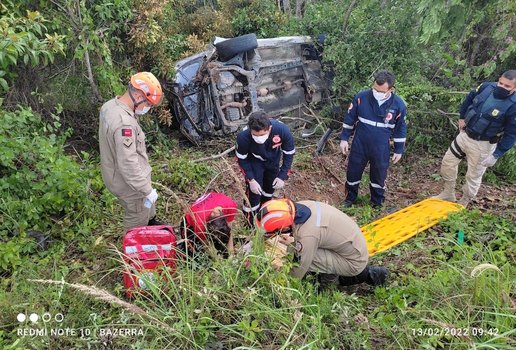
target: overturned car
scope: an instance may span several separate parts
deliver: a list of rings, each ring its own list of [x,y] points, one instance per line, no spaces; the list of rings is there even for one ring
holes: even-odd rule
[[[216,39],[212,48],[177,62],[175,79],[171,84],[167,84],[165,91],[170,102],[172,113],[179,122],[181,131],[189,140],[195,144],[210,136],[219,136],[234,133],[245,125],[251,112],[259,110],[265,111],[269,116],[274,117],[296,110],[300,111],[304,105],[321,102],[328,92],[328,85],[323,76],[319,53],[310,37],[302,36],[265,39],[257,39],[253,33],[229,39]]]

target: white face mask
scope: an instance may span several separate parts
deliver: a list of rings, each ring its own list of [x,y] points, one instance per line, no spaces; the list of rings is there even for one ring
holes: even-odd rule
[[[152,107],[146,106],[144,106],[141,110],[137,110],[136,109],[135,114],[139,115],[143,115],[147,113],[150,109]]]
[[[376,100],[380,102],[381,101],[385,100],[390,96],[390,92],[385,92],[387,93],[381,92],[379,92],[374,89],[372,89],[373,95]]]
[[[268,138],[270,134],[271,133],[268,133],[261,136],[258,136],[252,135],[253,140],[257,143],[260,144],[264,144]]]

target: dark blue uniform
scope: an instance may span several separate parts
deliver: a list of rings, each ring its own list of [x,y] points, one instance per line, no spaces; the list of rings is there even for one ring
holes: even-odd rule
[[[251,180],[256,180],[262,188],[264,194],[260,195],[252,193],[247,185],[247,193],[251,207],[243,206],[244,212],[253,212],[257,210],[261,203],[271,199],[274,191],[272,184],[276,177],[286,181],[292,164],[295,151],[295,147],[293,137],[288,127],[284,124],[275,120],[271,120],[272,128],[269,136],[264,144],[258,144],[252,138],[250,129],[246,129],[240,132],[237,137],[236,154],[239,164],[244,174],[247,183]],[[283,161],[280,168],[280,162],[283,155]]]
[[[343,128],[341,139],[347,141],[354,130],[354,137],[349,157],[346,186],[347,194],[346,200],[353,202],[356,200],[363,172],[368,162],[370,163],[370,182],[371,202],[375,205],[383,205],[385,182],[389,165],[390,147],[389,141],[392,135],[394,143],[394,153],[403,154],[406,137],[406,125],[405,121],[406,111],[406,106],[402,99],[393,93],[380,107],[372,92],[372,88],[360,92],[355,96],[344,119]]]
[[[465,120],[466,125],[465,130],[469,137],[475,140],[488,141],[492,143],[498,143],[496,149],[493,154],[495,158],[499,158],[513,146],[516,138],[516,92],[503,99],[496,99],[493,95],[493,90],[498,84],[494,82],[487,82],[481,84],[477,89],[470,92],[462,104],[460,111],[460,118]]]

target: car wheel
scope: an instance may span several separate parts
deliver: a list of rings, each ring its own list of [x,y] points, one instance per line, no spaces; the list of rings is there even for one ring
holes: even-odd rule
[[[257,48],[257,36],[253,33],[225,40],[214,45],[218,54],[219,60],[223,62],[228,60],[232,58],[236,55]]]

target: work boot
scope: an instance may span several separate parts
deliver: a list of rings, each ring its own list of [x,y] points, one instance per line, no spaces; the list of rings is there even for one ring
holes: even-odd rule
[[[456,203],[463,205],[466,208],[468,205],[473,199],[473,198],[465,194],[464,194],[460,200]]]
[[[347,199],[343,202],[342,206],[345,208],[349,208],[352,207],[353,203],[353,201]]]
[[[149,220],[147,226],[157,226],[164,225],[164,223],[160,222],[156,217],[155,215],[154,217]]]
[[[455,189],[455,181],[445,181],[444,186],[444,188],[442,192],[436,196],[433,196],[432,198],[444,200],[452,202],[456,202]]]
[[[337,284],[339,280],[339,276],[334,274],[319,273],[317,276],[319,284],[318,292],[322,292],[332,287],[330,286]]]
[[[368,272],[368,277],[366,281],[367,284],[374,286],[380,286],[385,284],[387,278],[389,273],[387,269],[388,268],[377,266],[370,266]]]

